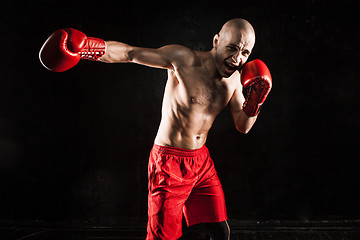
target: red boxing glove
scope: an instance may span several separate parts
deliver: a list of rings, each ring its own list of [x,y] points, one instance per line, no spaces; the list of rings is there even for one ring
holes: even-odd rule
[[[261,106],[264,102],[272,87],[272,80],[270,72],[265,63],[258,59],[256,59],[246,64],[243,68],[241,76],[241,82],[244,87],[247,91],[247,95],[245,101],[243,105],[243,111],[249,116],[257,116],[260,110]]]
[[[45,42],[40,50],[39,54],[39,58],[44,67],[52,71],[57,72],[62,72],[67,70],[73,67],[78,63],[80,59],[85,59],[97,61],[101,56],[105,54],[106,48],[106,44],[104,40],[96,38],[88,37],[82,32],[71,28],[56,30]]]

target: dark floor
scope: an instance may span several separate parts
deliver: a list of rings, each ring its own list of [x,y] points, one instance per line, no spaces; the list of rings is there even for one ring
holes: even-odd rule
[[[352,221],[330,222],[326,221],[318,222],[308,222],[304,223],[292,222],[242,222],[234,220],[230,220],[231,234],[231,240],[322,240],[360,240],[360,221]],[[95,227],[88,228],[80,227],[60,227],[22,226],[0,226],[0,240],[64,240],[107,239],[115,240],[118,239],[145,239],[146,231],[145,227],[119,228]],[[189,233],[184,228],[184,235]],[[200,238],[189,238],[194,240]]]

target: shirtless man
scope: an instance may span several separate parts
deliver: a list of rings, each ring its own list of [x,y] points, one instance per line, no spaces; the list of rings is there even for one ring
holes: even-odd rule
[[[147,239],[178,239],[182,234],[182,217],[184,213],[188,225],[203,225],[208,228],[211,239],[229,239],[230,235],[223,191],[211,158],[205,144],[208,133],[216,117],[229,102],[232,116],[237,130],[245,134],[251,129],[257,118],[260,107],[265,100],[271,88],[271,78],[270,73],[263,61],[257,60],[245,64],[255,44],[255,32],[250,23],[243,19],[232,19],[225,23],[219,33],[214,36],[212,50],[206,52],[193,50],[179,45],[169,45],[156,49],[142,48],[115,41],[104,41],[100,39],[88,37],[83,33],[74,29],[58,30],[50,36],[41,49],[39,56],[42,63],[46,68],[56,72],[64,71],[76,65],[80,59],[96,60],[108,63],[125,63],[130,62],[157,68],[167,69],[168,77],[162,104],[162,117],[149,160],[149,182]],[[243,96],[243,85],[247,91],[247,97]]]

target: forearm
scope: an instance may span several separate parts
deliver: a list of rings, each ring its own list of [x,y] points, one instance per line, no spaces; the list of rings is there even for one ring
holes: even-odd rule
[[[235,120],[235,125],[237,130],[242,133],[247,134],[251,129],[255,123],[257,119],[257,116],[250,116],[246,115],[242,110],[241,112],[239,112],[237,117]]]
[[[133,48],[133,47],[124,43],[119,42],[115,41],[106,41],[106,51],[105,53],[99,60],[103,62],[110,63],[123,63],[130,62],[129,56],[129,52],[131,52]]]

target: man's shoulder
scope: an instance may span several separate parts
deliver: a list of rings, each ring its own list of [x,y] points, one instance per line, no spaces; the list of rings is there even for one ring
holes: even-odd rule
[[[185,65],[193,65],[200,60],[201,57],[198,51],[195,51],[185,46],[176,44],[171,44],[173,45],[169,45],[165,46],[166,50],[178,64]]]

